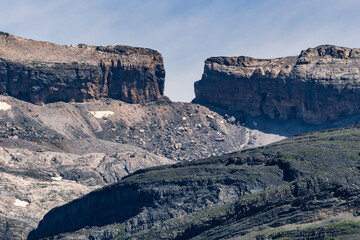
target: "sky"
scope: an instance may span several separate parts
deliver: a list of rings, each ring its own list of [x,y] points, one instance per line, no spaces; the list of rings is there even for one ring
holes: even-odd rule
[[[249,56],[259,58],[270,58],[297,55],[304,49],[324,44],[332,44],[347,47],[360,47],[360,1],[356,0],[60,0],[1,0],[0,15],[0,30],[23,37],[66,45],[83,43],[93,45],[126,45],[151,48],[160,52],[164,58],[166,72],[165,93],[173,101],[190,102],[194,97],[193,83],[201,78],[205,59],[214,56]]]

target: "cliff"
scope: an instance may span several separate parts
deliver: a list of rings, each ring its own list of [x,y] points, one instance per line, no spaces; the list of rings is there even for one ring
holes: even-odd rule
[[[237,239],[314,239],[358,239],[360,235],[359,203],[360,199],[359,145],[360,131],[359,127],[353,127],[313,133],[295,137],[264,147],[212,158],[140,170],[124,178],[118,183],[102,188],[60,207],[52,209],[39,224],[38,228],[29,234],[28,239],[48,238],[53,240],[55,235],[64,240],[77,239]]]
[[[360,86],[359,82],[360,76],[360,49],[353,49],[326,45],[304,50],[298,57],[288,57],[273,59],[256,59],[249,57],[213,57],[206,60],[202,79],[195,83],[195,97],[194,102],[213,105],[240,112],[253,117],[263,116],[275,119],[286,120],[296,118],[311,123],[320,124],[330,120],[335,120],[360,112]]]
[[[46,42],[41,42],[22,38],[0,32],[0,93],[8,95],[37,104],[61,101],[67,102],[71,101],[82,102],[87,100],[98,99],[105,97],[117,99],[131,103],[135,103],[158,100],[163,97],[164,89],[165,74],[162,55],[156,51],[150,49],[125,46],[114,46],[100,47],[81,44],[74,46],[62,46]]]

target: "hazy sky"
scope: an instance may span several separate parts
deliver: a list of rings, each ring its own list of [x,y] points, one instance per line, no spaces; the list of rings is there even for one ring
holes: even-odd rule
[[[360,47],[360,1],[356,0],[217,0],[79,0],[1,0],[0,13],[0,30],[23,37],[69,45],[83,43],[94,45],[127,45],[153,48],[162,53],[165,61],[166,75],[166,89],[165,94],[175,101],[191,101],[194,96],[193,83],[201,78],[205,58],[213,56],[238,56],[242,55],[263,58],[297,55],[304,49],[322,44],[332,44],[350,47]]]

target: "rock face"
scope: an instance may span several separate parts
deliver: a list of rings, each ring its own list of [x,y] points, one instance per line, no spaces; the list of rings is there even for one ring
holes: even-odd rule
[[[183,239],[309,239],[358,239],[360,235],[360,180],[359,163],[360,131],[359,127],[354,127],[313,133],[291,138],[268,146],[208,159],[140,170],[124,178],[118,183],[100,189],[60,207],[52,209],[43,219],[36,230],[30,233],[28,239],[50,238],[55,239]]]
[[[8,148],[0,147],[0,189],[1,193],[0,200],[0,239],[25,239],[29,231],[37,226],[38,222],[46,212],[57,206],[62,205],[104,185],[117,182],[123,177],[136,170],[152,166],[175,163],[175,161],[160,157],[133,146],[92,139],[63,142],[62,149],[49,151],[37,146],[28,149],[20,148]],[[0,141],[0,146],[4,143]]]
[[[0,32],[0,93],[10,95],[36,104],[62,101],[66,102],[73,101],[79,102],[106,97],[122,100],[131,103],[137,103],[157,100],[163,97],[165,73],[162,55],[155,50],[125,46],[115,46],[99,47],[82,44],[75,46],[62,46],[46,42],[42,42],[20,38],[9,34]]]
[[[343,144],[351,153],[347,162],[336,163],[334,159],[324,156],[320,159],[332,160],[328,172],[350,168],[356,172],[346,172],[347,182],[343,182],[333,175],[318,180],[309,172],[324,166],[323,162],[312,165],[310,157],[320,154],[314,150],[309,154],[304,149],[309,143],[304,140],[304,146],[295,145],[292,141],[286,142],[290,148],[285,153],[281,147],[223,156],[190,163],[189,160],[201,159],[268,144],[295,134],[337,126],[349,125],[360,121],[360,115],[319,126],[310,125],[294,119],[285,122],[268,119],[266,114],[243,114],[214,107],[208,108],[197,104],[172,102],[163,96],[165,72],[161,55],[154,50],[121,46],[98,47],[81,44],[77,46],[63,46],[20,38],[0,32],[0,95],[0,134],[0,239],[24,239],[31,229],[35,227],[47,211],[80,197],[80,199],[50,212],[29,239],[71,231],[80,231],[73,234],[65,234],[64,239],[106,239],[131,237],[138,239],[165,238],[221,238],[228,235],[227,228],[237,229],[233,236],[248,234],[244,229],[258,229],[250,223],[239,228],[233,227],[234,215],[242,217],[237,208],[244,209],[245,216],[258,207],[282,207],[287,210],[287,202],[294,201],[294,209],[299,212],[297,220],[283,220],[284,212],[269,212],[283,222],[309,221],[315,216],[302,213],[297,203],[303,203],[302,207],[326,208],[332,200],[328,196],[333,195],[333,186],[343,186],[353,198],[358,193],[349,187],[358,175],[355,164],[350,164],[357,156],[352,144],[357,141],[356,136]],[[356,61],[356,50],[345,49],[343,54],[334,50],[313,56],[310,50],[307,54],[307,59],[325,58]],[[305,189],[306,180],[308,193],[305,197],[326,200],[308,205],[292,193]],[[173,164],[183,160],[183,164],[140,171],[121,181],[121,178],[140,169],[167,164]],[[352,213],[356,210],[351,199],[344,205],[345,197],[341,205],[334,199],[335,205],[342,211],[344,207]],[[284,63],[303,65],[308,61],[285,57]],[[259,228],[273,227],[261,217],[256,216],[254,221],[262,224]],[[277,236],[301,235],[301,232],[280,232]],[[298,165],[296,161],[303,161],[302,155],[310,162],[305,167]],[[83,196],[93,190],[120,181],[119,184],[109,186]],[[263,189],[275,189],[269,198]],[[219,230],[211,228],[219,223],[225,226]],[[236,71],[228,63],[229,76]],[[258,201],[256,193],[261,193],[263,198]],[[340,220],[331,209],[327,212]],[[356,224],[351,234],[357,234]],[[313,174],[323,174],[327,169]],[[304,230],[309,235],[314,233]],[[332,138],[322,142],[328,143]]]
[[[241,112],[250,116],[264,116],[275,119],[287,120],[297,118],[309,123],[320,124],[330,120],[334,120],[360,112],[360,49],[353,49],[326,45],[304,50],[298,57],[288,57],[273,59],[256,59],[248,57],[213,57],[206,60],[204,72],[201,80],[195,83],[195,103],[205,103]]]

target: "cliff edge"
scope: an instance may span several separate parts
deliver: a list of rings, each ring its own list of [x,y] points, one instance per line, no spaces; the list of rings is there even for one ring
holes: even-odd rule
[[[275,119],[287,120],[295,118],[303,120],[308,123],[319,124],[346,116],[359,113],[360,109],[360,49],[356,48],[353,49],[328,45],[323,45],[315,48],[310,48],[301,52],[299,56],[270,59],[257,59],[249,57],[213,57],[206,60],[202,79],[195,83],[195,102],[209,104],[240,112],[253,117],[263,116]]]
[[[62,101],[67,102],[73,101],[80,102],[107,97],[133,103],[153,101],[163,98],[165,74],[162,55],[155,50],[118,45],[105,47],[80,44],[76,46],[62,46],[47,42],[43,42],[26,39],[0,32],[0,94],[5,94],[37,104]]]

